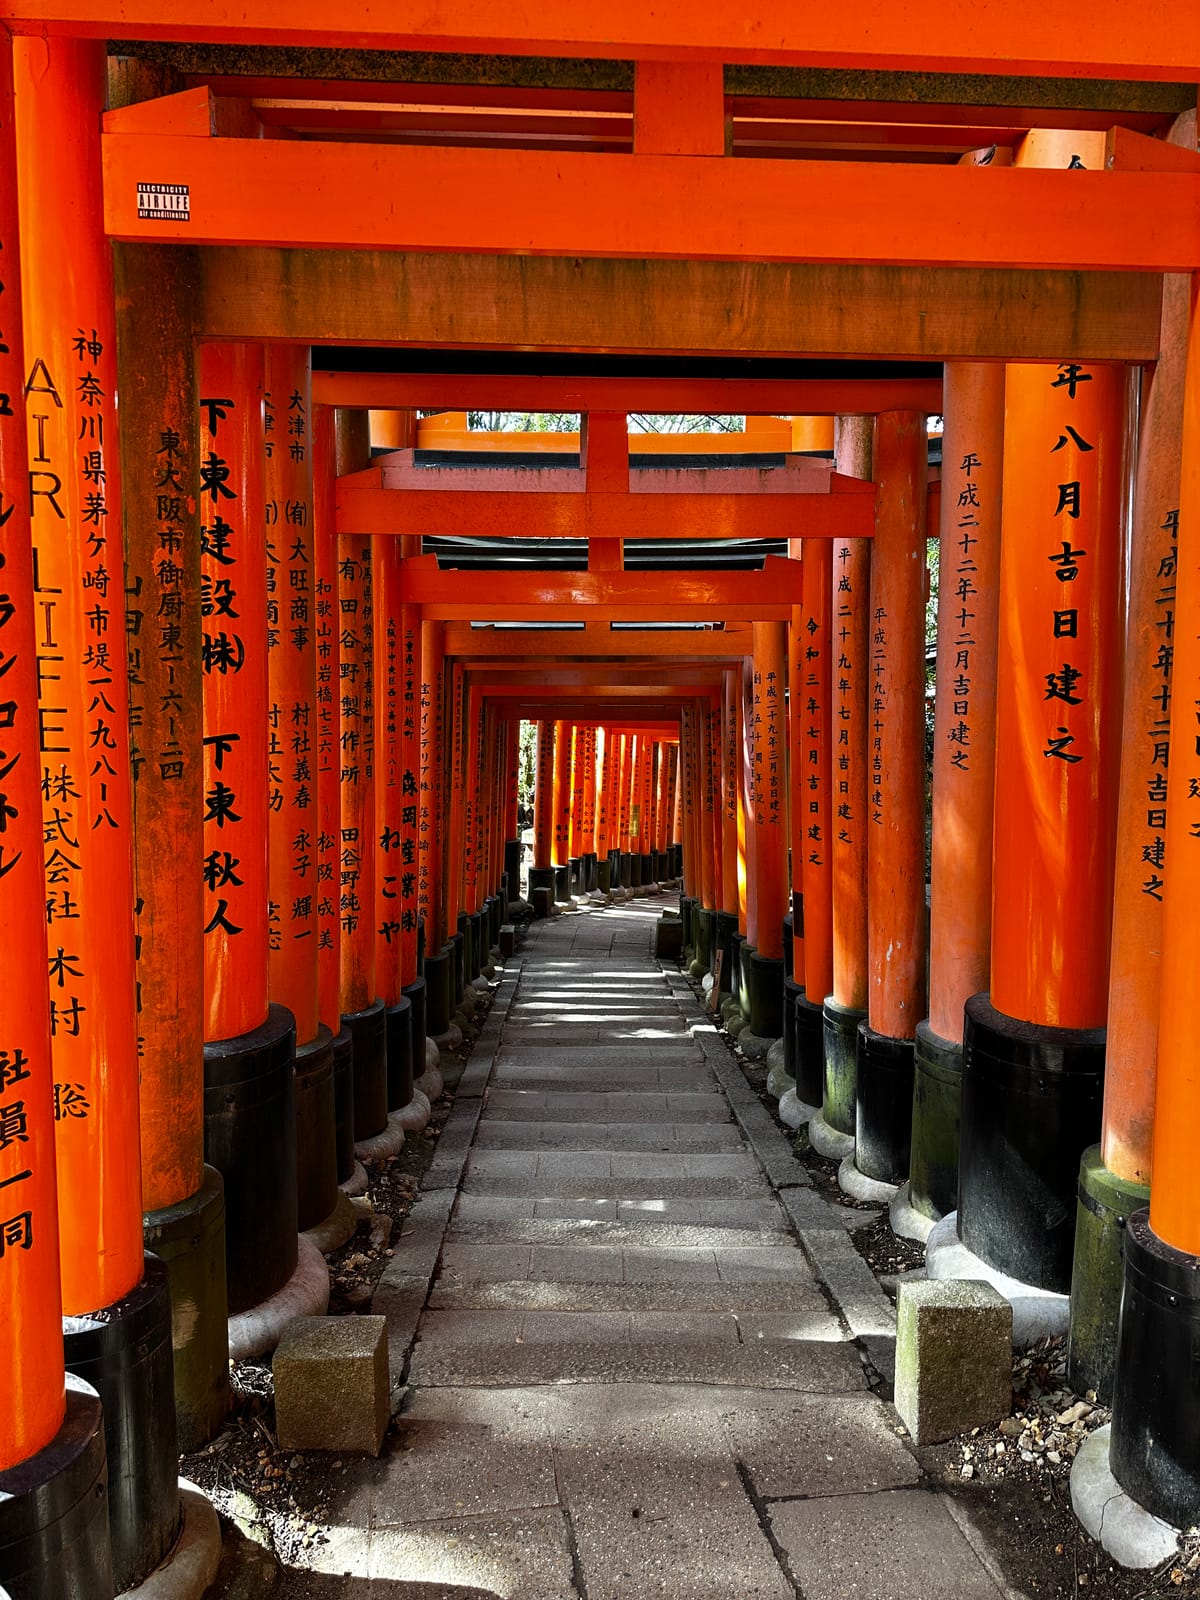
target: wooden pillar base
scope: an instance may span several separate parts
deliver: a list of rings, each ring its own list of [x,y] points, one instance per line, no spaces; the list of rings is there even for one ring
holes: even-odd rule
[[[295,1081],[295,1024],[289,1009],[273,1003],[262,1026],[233,1038],[204,1044],[205,1159],[221,1173],[224,1185],[226,1221],[226,1267],[229,1311],[232,1316],[269,1298],[288,1281],[296,1267],[297,1211]]]
[[[388,1117],[387,1089],[386,1012],[383,1000],[378,1000],[357,1012],[342,1014],[341,1024],[350,1031],[353,1042],[354,1095],[354,1138],[356,1144],[375,1137],[386,1128]]]
[[[414,1040],[412,1007],[409,998],[404,994],[395,1005],[386,1008],[385,1036],[386,1046],[387,1100],[388,1113],[402,1109],[411,1102],[413,1093],[414,1067]],[[420,1044],[423,1053],[424,1038],[422,1033]]]
[[[90,1314],[63,1318],[66,1369],[91,1386],[100,1398],[108,1463],[108,1513],[114,1583],[118,1593],[137,1584],[164,1561],[178,1535],[181,1516],[172,1372],[170,1283],[165,1265],[147,1254],[142,1280],[123,1299]]]
[[[962,1075],[962,1046],[939,1037],[925,1021],[916,1029],[911,1146],[909,1167],[911,1203],[918,1213],[934,1222],[957,1209]]]
[[[877,1033],[863,1020],[857,1029],[855,1165],[864,1176],[885,1184],[898,1185],[908,1174],[911,1138],[914,1070],[914,1042]]]
[[[1118,1325],[1123,1280],[1124,1244],[1129,1218],[1149,1203],[1149,1187],[1119,1179],[1104,1167],[1099,1145],[1085,1151],[1080,1165],[1071,1287],[1070,1325],[1068,1347],[1068,1378],[1079,1395],[1094,1390],[1101,1405],[1112,1404]]]
[[[335,1206],[337,1197],[336,1120],[334,1078],[333,1035],[328,1027],[320,1025],[315,1038],[297,1049],[294,1062],[296,1121],[297,1221],[299,1232],[316,1226],[327,1218]]]
[[[144,1215],[143,1237],[146,1250],[157,1256],[167,1270],[171,1295],[175,1411],[180,1453],[188,1454],[204,1447],[220,1432],[227,1418],[229,1403],[224,1183],[218,1170],[206,1165],[201,1189],[180,1203]]]
[[[856,1118],[857,1035],[859,1024],[867,1019],[865,1010],[842,1005],[827,996],[823,1004],[824,1046],[824,1086],[822,1100],[823,1121],[835,1132],[853,1138],[855,1134]]]
[[[0,1474],[0,1591],[15,1600],[112,1600],[114,1593],[108,1514],[105,1438],[101,1402],[93,1386],[69,1372],[66,1377],[66,1409],[62,1424],[52,1440],[33,1456]]]
[[[1019,1281],[1064,1294],[1070,1291],[1078,1170],[1083,1151],[1100,1138],[1105,1030],[1046,1027],[1017,1021],[994,1009],[987,995],[975,995],[966,1004],[958,1221],[961,1242],[988,1264]]]
[[[1200,1345],[1200,1258],[1167,1246],[1151,1229],[1147,1209],[1131,1215],[1124,1239],[1124,1287],[1119,1331],[1109,1463],[1117,1482],[1136,1503],[1177,1529],[1193,1525],[1200,1500],[1200,1385],[1197,1381]]]

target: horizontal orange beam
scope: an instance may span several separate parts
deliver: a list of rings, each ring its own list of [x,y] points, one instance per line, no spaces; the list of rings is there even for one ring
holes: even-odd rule
[[[339,488],[336,525],[339,533],[403,535],[433,537],[484,535],[488,537],[626,539],[832,537],[871,537],[875,528],[873,495],[703,494],[489,492],[485,490],[443,491]]]
[[[630,493],[641,497],[702,498],[706,504],[723,496],[730,498],[848,495],[869,498],[874,492],[873,483],[833,471],[830,461],[789,453],[779,467],[764,468],[756,465],[682,467],[670,463],[641,467],[627,475]],[[485,467],[453,462],[434,466],[417,466],[414,450],[402,447],[375,457],[370,467],[338,480],[341,490],[379,489],[442,495],[447,491],[461,491],[473,495],[504,490],[525,496],[557,492],[567,497],[587,491],[589,479],[584,469],[549,463],[533,468],[496,461]]]
[[[381,6],[370,0],[293,0],[285,9],[273,0],[169,0],[4,0],[0,15],[15,32],[56,31],[103,39],[201,40],[216,43],[614,58],[775,62],[855,69],[1194,81],[1200,61],[1200,15],[1195,8],[1158,0],[1131,7],[1126,0],[1093,0],[1084,15],[1068,0],[1007,0],[1003,6],[980,6],[973,0],[948,0],[933,8],[912,0],[861,0],[851,8],[832,7],[817,0],[762,0],[752,17],[720,0],[610,0],[601,8],[585,0],[508,0],[437,0],[422,9]]]
[[[1200,175],[1181,172],[1104,172],[852,162],[761,162],[716,156],[598,155],[299,141],[253,140],[110,132],[103,139],[106,229],[123,241],[517,253],[571,256],[1027,268],[1192,270],[1200,236]],[[139,219],[138,186],[153,171],[158,182],[187,186],[190,204],[188,220]],[[380,204],[388,196],[403,196],[403,204]]]
[[[800,563],[769,556],[761,571],[689,572],[637,572],[465,571],[439,570],[434,557],[407,558],[401,564],[403,601],[421,605],[426,619],[450,621],[491,620],[536,621],[578,621],[582,608],[595,607],[593,614],[611,620],[696,621],[737,620],[789,620],[791,608],[800,602]]]
[[[350,250],[316,251],[215,247],[200,252],[201,292],[196,325],[205,338],[300,343],[434,346],[642,354],[1029,361],[1144,361],[1157,359],[1160,347],[1162,279],[1147,273],[1029,271],[747,262],[650,261]]]
[[[939,377],[904,379],[761,379],[564,377],[534,373],[515,375],[479,375],[398,373],[376,374],[313,371],[313,399],[316,404],[374,409],[448,409],[586,412],[604,410],[647,413],[722,414],[872,414],[889,410],[910,410],[940,415],[943,383]],[[691,435],[672,435],[676,449],[691,449]]]
[[[515,665],[547,658],[637,666],[642,663],[660,671],[662,657],[668,657],[681,668],[690,668],[702,661],[732,662],[751,652],[751,634],[748,625],[731,625],[726,628],[665,630],[611,630],[607,621],[602,624],[589,624],[585,630],[539,632],[488,628],[475,629],[462,622],[446,624],[443,640],[445,655],[469,665],[511,662]]]

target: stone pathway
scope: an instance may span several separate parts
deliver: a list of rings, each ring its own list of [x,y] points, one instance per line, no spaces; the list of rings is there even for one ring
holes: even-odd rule
[[[996,1600],[1007,1592],[971,1529],[957,1522],[949,1500],[924,1488],[893,1411],[868,1389],[862,1339],[886,1333],[886,1307],[836,1217],[813,1192],[690,994],[650,956],[660,902],[585,911],[534,926],[491,1058],[477,1122],[461,1085],[462,1145],[474,1133],[441,1246],[438,1270],[418,1318],[399,1427],[380,1461],[339,1465],[328,1541],[316,1558],[347,1600],[650,1600]],[[397,1251],[398,1284],[415,1284],[414,1270]],[[792,1225],[802,1216],[807,1256]]]

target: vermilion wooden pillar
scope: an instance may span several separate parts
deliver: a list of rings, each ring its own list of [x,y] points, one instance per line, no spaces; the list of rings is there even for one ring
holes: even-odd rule
[[[1195,1154],[1198,1094],[1195,1045],[1195,909],[1200,883],[1200,771],[1194,687],[1200,677],[1200,567],[1195,536],[1200,523],[1200,280],[1193,274],[1187,297],[1181,457],[1175,571],[1160,574],[1173,579],[1173,593],[1160,609],[1171,616],[1171,634],[1160,628],[1163,645],[1174,645],[1173,691],[1170,702],[1170,798],[1167,816],[1158,1045],[1150,1207],[1133,1213],[1124,1232],[1124,1279],[1115,1372],[1109,1463],[1119,1484],[1138,1504],[1177,1527],[1189,1526],[1200,1491],[1196,1323],[1200,1231]],[[1146,747],[1152,746],[1144,709],[1135,724]]]
[[[63,1429],[66,1405],[62,1340],[53,1079],[44,923],[51,895],[44,882],[34,586],[29,499],[23,487],[30,483],[24,416],[11,397],[20,396],[27,376],[23,342],[11,49],[7,36],[0,36],[0,373],[0,469],[0,661],[7,663],[0,685],[0,769],[4,769],[3,796],[4,835],[0,840],[0,943],[5,951],[9,974],[0,994],[0,1104],[14,1135],[0,1149],[0,1227],[7,1239],[0,1277],[0,1324],[6,1331],[8,1363],[7,1404],[0,1408],[0,1493],[14,1494],[12,1516],[26,1514],[39,1488],[70,1466],[53,1452],[41,1455]],[[79,1419],[90,1404],[90,1451],[103,1459],[98,1402],[81,1395],[70,1400]],[[31,1474],[30,1486],[18,1494],[7,1473],[23,1463]],[[15,1575],[0,1562],[0,1585]],[[0,1537],[7,1526],[0,1510]]]
[[[203,853],[202,613],[206,608],[200,573],[197,365],[192,323],[199,272],[195,250],[139,244],[114,246],[132,756],[134,783],[134,846],[144,1241],[168,1268],[171,1288],[175,1399],[180,1448],[187,1453],[206,1444],[223,1426],[229,1393],[223,1187],[219,1172],[204,1165],[204,960],[207,878],[164,870],[164,862],[201,859]],[[122,58],[109,63],[109,105],[119,107],[173,91],[178,83],[158,65]]]
[[[829,1154],[849,1154],[856,1124],[857,1029],[867,1011],[867,828],[868,644],[871,553],[867,541],[837,539],[832,550],[831,651],[832,664],[831,777],[833,983],[824,1007],[825,1081],[821,1120],[809,1126]],[[839,472],[865,479],[871,477],[872,426],[870,417],[838,417],[835,438],[835,466]]]
[[[1168,788],[1177,622],[1177,591],[1180,549],[1188,550],[1181,528],[1181,455],[1188,337],[1189,283],[1185,276],[1164,278],[1160,360],[1142,373],[1130,553],[1122,739],[1102,1127],[1099,1147],[1086,1149],[1081,1161],[1072,1281],[1068,1373],[1081,1393],[1093,1388],[1106,1404],[1112,1398],[1127,1221],[1151,1196],[1164,905],[1168,877],[1168,809],[1183,792],[1177,766]],[[1192,112],[1178,119],[1170,140],[1195,149],[1195,116]],[[1155,1168],[1155,1194],[1162,1194]]]
[[[455,1000],[452,979],[452,950],[446,943],[447,930],[442,911],[442,895],[445,756],[443,679],[445,658],[443,624],[423,619],[421,633],[421,760],[419,832],[426,846],[418,855],[420,907],[425,921],[425,967],[428,1034],[433,1039],[448,1033]]]
[[[915,1031],[926,1010],[924,631],[927,449],[924,415],[913,413],[882,413],[876,420],[874,448],[876,512],[870,583],[868,793],[868,1018],[859,1024],[856,1082],[856,1166],[866,1177],[896,1185],[907,1176],[911,1135]]]
[[[963,1243],[1009,1275],[1063,1293],[1069,1288],[1077,1166],[1082,1150],[1098,1137],[1107,997],[1121,672],[1120,600],[1123,547],[1125,388],[1121,371],[1068,362],[1007,369],[996,735],[997,784],[990,994],[973,997],[967,1005],[958,1224]]]
[[[612,887],[612,852],[616,848],[614,823],[615,743],[612,730],[605,726],[598,728],[598,746],[600,761],[597,786],[597,825],[596,836],[598,888],[607,894]]]
[[[537,722],[536,735],[533,860],[528,873],[527,886],[531,904],[536,889],[549,890],[553,899],[555,797],[554,792],[554,724],[545,720]]]
[[[571,724],[557,720],[554,725],[555,732],[554,757],[554,838],[555,900],[564,901],[569,898],[570,814],[572,795],[571,751]]]
[[[49,983],[63,1309],[68,1316],[66,1362],[79,1375],[94,1373],[103,1402],[112,1476],[130,1474],[129,1493],[109,1504],[116,1585],[123,1589],[148,1574],[168,1552],[178,1530],[177,1450],[170,1361],[170,1304],[165,1269],[143,1257],[139,1119],[131,772],[112,262],[103,227],[99,136],[105,89],[104,45],[31,37],[13,45],[28,462],[35,568],[46,929],[43,952]],[[32,1251],[32,1213],[13,1203],[14,1222],[0,1234],[6,1251]],[[133,1434],[153,1434],[140,1461],[131,1460],[123,1443]],[[14,1111],[4,1140],[20,1143],[20,1111]],[[2,1097],[5,1107],[22,1099],[19,1085]]]
[[[1004,440],[1004,375],[996,366],[948,363],[944,370],[945,399],[938,577],[931,876],[929,1018],[917,1026],[910,1187],[913,1206],[924,1216],[936,1219],[956,1208],[964,1003],[987,984],[991,932],[992,822],[995,775],[995,686],[999,593],[1001,487]]]
[[[751,779],[747,793],[748,829],[753,831],[752,868],[747,889],[754,911],[749,956],[749,1028],[740,1035],[740,1045],[749,1055],[764,1054],[770,1043],[783,1035],[783,924],[788,898],[786,859],[786,627],[784,623],[753,623],[751,722]]]

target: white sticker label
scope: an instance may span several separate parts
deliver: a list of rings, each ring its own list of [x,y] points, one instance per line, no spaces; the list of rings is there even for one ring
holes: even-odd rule
[[[138,219],[180,221],[190,221],[190,191],[188,185],[145,183],[137,184]]]

